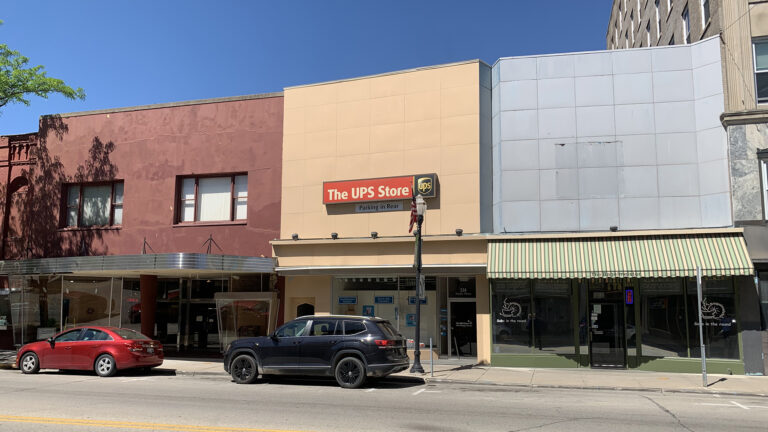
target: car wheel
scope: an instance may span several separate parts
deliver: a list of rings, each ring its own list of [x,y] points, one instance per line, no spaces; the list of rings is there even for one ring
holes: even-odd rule
[[[20,368],[23,374],[33,374],[38,373],[40,369],[40,365],[39,360],[35,353],[29,352],[23,355],[21,359]]]
[[[366,376],[365,366],[362,361],[355,357],[345,357],[338,362],[335,369],[335,377],[338,384],[343,388],[359,388],[365,382]]]
[[[254,382],[258,376],[258,372],[255,358],[246,354],[242,354],[235,358],[232,362],[230,366],[231,375],[234,381],[238,384],[250,384]]]
[[[114,358],[108,354],[104,354],[98,357],[94,365],[94,370],[98,376],[103,377],[109,377],[115,374],[117,370]]]

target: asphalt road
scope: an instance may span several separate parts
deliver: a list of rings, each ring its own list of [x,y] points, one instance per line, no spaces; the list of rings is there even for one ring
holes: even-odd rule
[[[29,377],[13,370],[0,370],[0,431],[207,431],[525,431],[613,431],[617,430],[768,431],[768,398],[618,391],[586,391],[447,384],[426,385],[422,383],[390,380],[378,381],[358,390],[343,390],[330,381],[310,381],[296,380],[260,381],[252,385],[236,385],[223,376],[177,376],[161,371],[149,374],[129,373],[110,378],[99,378],[88,373],[69,373],[49,372]]]

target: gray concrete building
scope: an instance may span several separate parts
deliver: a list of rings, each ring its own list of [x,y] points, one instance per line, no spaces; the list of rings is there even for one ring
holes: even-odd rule
[[[749,327],[747,334],[751,339],[762,330],[762,340],[764,367],[768,370],[768,224],[768,171],[765,166],[768,161],[768,0],[614,0],[606,34],[606,46],[609,50],[650,46],[690,44],[717,34],[720,49],[723,90],[723,110],[720,116],[721,126],[727,136],[727,151],[733,225],[744,229],[746,243],[756,269],[756,280],[761,316],[745,325]],[[752,343],[759,344],[757,340],[749,339]]]

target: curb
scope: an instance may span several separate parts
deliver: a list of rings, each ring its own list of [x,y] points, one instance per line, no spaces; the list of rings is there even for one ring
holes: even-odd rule
[[[704,390],[694,389],[666,389],[659,387],[644,387],[640,388],[611,386],[578,386],[556,385],[516,384],[509,384],[487,381],[478,381],[458,380],[438,378],[424,378],[425,383],[472,385],[483,386],[512,387],[522,389],[556,389],[583,390],[606,391],[604,390],[619,391],[648,392],[687,394],[696,394],[738,396],[759,397],[768,398],[768,395],[759,393],[721,391]]]

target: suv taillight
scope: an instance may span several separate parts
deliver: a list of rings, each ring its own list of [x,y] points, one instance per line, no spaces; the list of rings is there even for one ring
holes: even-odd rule
[[[376,340],[374,341],[377,346],[384,347],[392,347],[396,345],[396,341],[394,340]]]

